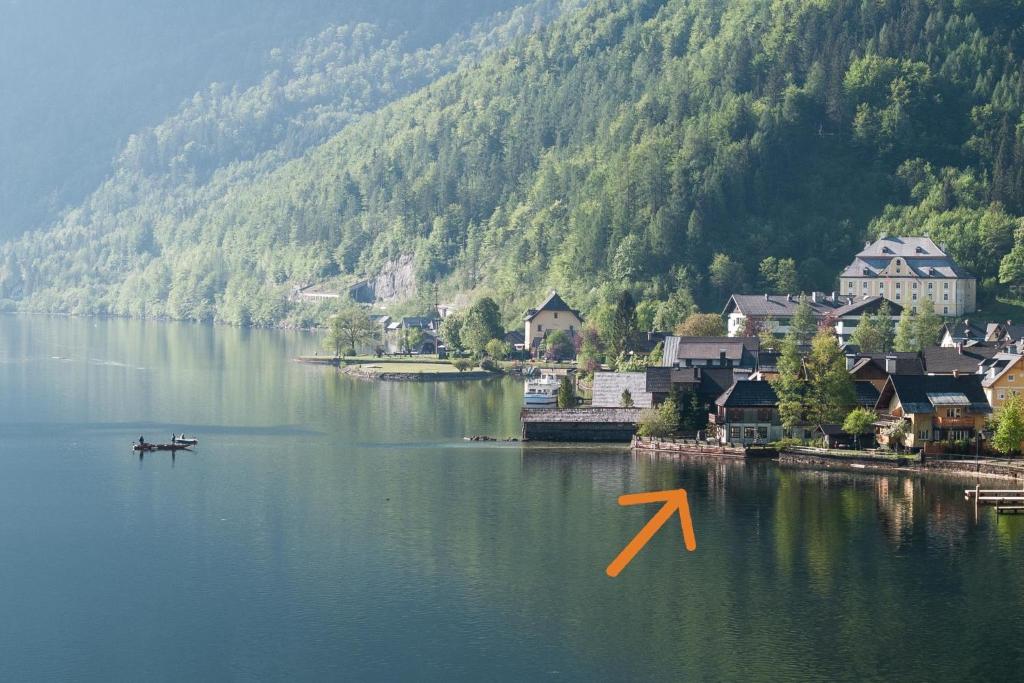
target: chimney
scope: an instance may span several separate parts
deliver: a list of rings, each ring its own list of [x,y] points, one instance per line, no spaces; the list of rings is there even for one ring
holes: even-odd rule
[[[764,298],[767,302],[769,299],[769,294],[766,292],[764,295]]]
[[[811,299],[812,303],[818,303],[818,292],[814,291],[816,292],[812,292]]]
[[[792,294],[787,294],[786,297],[788,302],[792,302],[793,300]]]
[[[894,355],[887,355],[885,358],[885,370],[887,374],[895,374],[896,370],[896,365],[897,357]]]
[[[956,345],[956,347],[958,355],[963,355],[963,343],[959,341]]]
[[[864,247],[866,249],[870,247],[871,246],[871,242],[870,241],[866,241]]]
[[[953,372],[953,377],[955,378],[959,378],[960,374],[960,373],[959,369],[954,369]]]

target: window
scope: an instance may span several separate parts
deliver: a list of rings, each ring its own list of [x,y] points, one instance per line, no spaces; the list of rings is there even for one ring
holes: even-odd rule
[[[767,440],[768,436],[768,428],[763,426],[757,428],[757,433],[758,439],[763,440]]]
[[[929,431],[927,430],[921,430],[918,435],[920,439],[924,439],[927,440],[929,435]]]
[[[931,290],[934,288],[934,283],[929,282],[928,285],[928,289]]]
[[[731,426],[730,429],[729,436],[731,441],[736,441],[740,439],[741,435],[741,428],[738,426]]]
[[[756,431],[754,427],[744,427],[744,439],[751,440],[755,439]]]
[[[912,285],[913,290],[918,288],[918,283],[916,282],[915,281]]]
[[[554,319],[558,319],[558,312],[554,312]]]
[[[948,306],[946,308],[945,306],[943,310],[944,314],[948,314],[949,312]]]
[[[912,298],[915,302],[917,300],[918,296],[918,294],[917,293],[913,293]]]
[[[944,282],[944,289],[949,289],[949,284],[948,282]]]
[[[951,407],[946,409],[946,417],[951,418],[957,418],[961,417],[961,408],[957,407]]]
[[[863,284],[863,289],[867,290],[869,287],[869,283],[868,281],[864,281]]]
[[[537,327],[537,331],[540,332],[543,330],[543,326],[540,324],[538,324]]]
[[[1013,374],[1009,374],[1007,377],[1007,381],[1010,382],[1014,382],[1015,377]]]
[[[948,301],[949,299],[949,295],[948,293],[944,293],[943,298],[944,301]]]
[[[901,283],[897,282],[895,285],[895,289],[899,290],[900,288],[901,290]]]
[[[771,409],[767,407],[759,407],[757,410],[757,422],[771,422]]]
[[[998,393],[998,399],[1001,401],[1005,400],[1005,390],[1000,390]]]

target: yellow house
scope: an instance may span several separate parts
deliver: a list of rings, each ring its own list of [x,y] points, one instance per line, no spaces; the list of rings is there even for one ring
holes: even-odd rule
[[[875,406],[884,423],[902,420],[907,421],[908,433],[902,444],[909,448],[923,448],[930,442],[956,442],[973,441],[985,426],[986,421],[992,410],[983,391],[981,375],[894,375],[889,376]],[[888,440],[883,431],[878,440],[884,445]]]
[[[524,317],[525,331],[525,344],[531,355],[537,356],[541,342],[547,335],[557,330],[564,331],[572,340],[579,335],[584,321],[578,311],[569,307],[556,292],[552,291],[548,297],[538,308],[527,310]]]
[[[1000,353],[987,362],[983,368],[985,372],[982,382],[987,399],[993,409],[997,411],[1010,396],[1024,392],[1024,365],[1021,361],[1024,356],[1013,353]]]

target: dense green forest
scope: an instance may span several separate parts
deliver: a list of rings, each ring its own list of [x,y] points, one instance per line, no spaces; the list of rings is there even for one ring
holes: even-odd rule
[[[838,272],[872,233],[930,234],[982,280],[983,297],[1024,281],[1024,156],[1023,7],[1020,2],[825,0],[814,1],[597,0],[547,23],[543,12],[432,50],[405,52],[353,27],[338,40],[362,57],[345,57],[330,34],[311,41],[291,57],[290,70],[252,90],[202,94],[166,124],[129,140],[115,173],[92,197],[53,227],[4,246],[0,254],[0,296],[34,310],[160,316],[264,325],[303,315],[285,296],[298,283],[372,275],[411,256],[421,299],[430,291],[455,304],[491,294],[511,321],[552,286],[585,312],[610,303],[624,288],[656,310],[655,324],[667,330],[696,307],[717,310],[731,291],[770,289],[793,279],[772,269],[794,257],[797,288],[832,289]],[[284,103],[291,88],[316,90],[336,67],[320,69],[317,53],[355,69],[296,114]],[[486,55],[433,80],[427,72],[459,49]]]
[[[255,83],[276,66],[272,49],[292,47],[331,24],[374,23],[383,36],[400,37],[415,48],[430,46],[498,11],[520,4],[515,0],[331,0],[89,0],[9,0],[0,7],[0,154],[0,240],[16,236],[71,204],[78,204],[110,173],[112,160],[130,133],[162,121],[178,104],[211,83]]]

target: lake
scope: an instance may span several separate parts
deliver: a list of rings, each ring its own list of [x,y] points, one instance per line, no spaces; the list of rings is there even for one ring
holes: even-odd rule
[[[522,385],[510,380],[437,384],[374,383],[289,360],[317,349],[317,337],[302,333],[132,321],[0,316],[0,677],[4,680],[297,680],[492,679],[501,680],[748,679],[1018,680],[1024,660],[1024,521],[984,512],[978,522],[962,496],[971,479],[826,472],[759,462],[688,462],[632,456],[627,449],[464,442],[464,435],[517,436]],[[606,566],[658,508],[653,506],[618,507],[619,494],[679,487],[688,490],[697,543],[696,552],[684,552],[678,526],[661,530],[617,579],[605,576]],[[196,452],[133,454],[132,440],[165,441],[181,430],[200,436]]]

